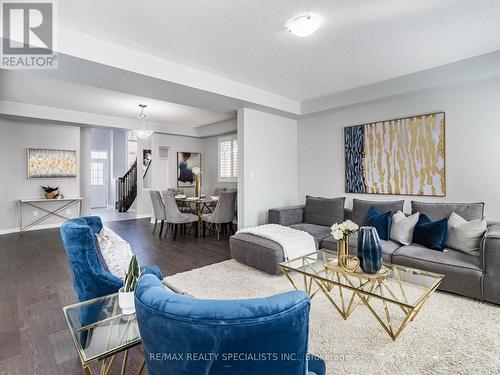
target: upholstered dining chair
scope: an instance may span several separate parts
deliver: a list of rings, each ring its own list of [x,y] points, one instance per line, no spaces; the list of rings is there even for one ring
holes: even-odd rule
[[[152,375],[186,374],[243,375],[259,374],[266,375],[286,374],[291,375],[323,375],[325,371],[325,363],[319,358],[307,354],[310,301],[306,293],[299,291],[292,291],[265,298],[233,300],[206,300],[175,293],[166,288],[160,281],[150,275],[145,275],[139,280],[135,293],[136,313],[148,371]],[[203,354],[205,357],[190,358],[193,354]]]
[[[216,207],[212,213],[202,215],[203,227],[203,235],[205,235],[206,229],[206,223],[211,223],[209,224],[215,225],[215,229],[217,233],[217,239],[220,240],[220,235],[223,230],[227,231],[228,227],[232,234],[233,230],[232,223],[234,218],[235,212],[236,199],[237,191],[221,191],[219,197]]]
[[[174,197],[176,195],[184,195],[185,193],[184,189],[180,188],[168,188],[167,191],[170,192],[174,193]]]
[[[106,270],[99,252],[95,234],[101,231],[102,226],[102,222],[100,218],[96,216],[91,216],[72,219],[64,223],[60,228],[60,232],[64,247],[67,254],[70,268],[72,275],[73,285],[78,301],[81,302],[115,293],[123,286],[123,280],[115,276]],[[98,317],[101,310],[99,306],[80,309],[80,321],[82,325],[87,325],[95,322]],[[150,273],[154,275],[156,279],[163,280],[163,275],[157,266],[147,266],[143,268],[145,273]],[[82,346],[86,340],[84,336]]]
[[[153,210],[154,218],[155,224],[154,222],[153,234],[155,233],[159,219],[161,222],[159,237],[161,237],[164,226],[164,222],[166,219],[166,212],[164,203],[162,199],[161,193],[157,190],[150,190],[150,194]]]
[[[182,213],[179,208],[175,199],[173,192],[168,192],[164,195],[164,199],[166,208],[166,216],[167,228],[165,234],[165,239],[168,233],[169,226],[172,227],[173,235],[173,240],[175,241],[177,234],[178,230],[184,232],[182,233],[187,233],[187,224],[191,224],[191,227],[194,227],[195,232],[195,236],[198,237],[198,223],[199,219],[198,216],[190,213]]]
[[[226,191],[226,188],[224,187],[216,187],[214,190],[213,196],[219,196],[221,191]]]

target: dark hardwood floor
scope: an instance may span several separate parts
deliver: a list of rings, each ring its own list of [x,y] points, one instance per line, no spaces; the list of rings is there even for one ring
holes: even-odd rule
[[[81,367],[64,319],[62,307],[76,302],[66,255],[60,237],[58,228],[29,232],[0,236],[0,374],[16,375],[39,374],[82,374]],[[129,241],[141,264],[157,264],[166,276],[230,259],[228,238],[218,240],[213,236],[196,239],[193,235],[185,236],[178,236],[174,243],[171,238],[161,239],[151,234],[152,226],[147,219],[112,222],[107,224],[121,236]],[[140,348],[136,347],[131,352],[128,373],[132,373],[141,363],[143,356]],[[113,364],[112,373],[118,373],[122,358],[117,358]]]

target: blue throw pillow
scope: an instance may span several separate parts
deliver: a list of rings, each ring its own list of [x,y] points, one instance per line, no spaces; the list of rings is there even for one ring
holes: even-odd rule
[[[392,216],[393,216],[391,211],[382,214],[379,210],[372,206],[369,210],[367,216],[365,220],[365,225],[374,227],[377,231],[380,239],[389,240],[390,236],[392,221]]]
[[[420,244],[434,250],[443,251],[446,243],[447,236],[448,230],[448,226],[447,219],[443,219],[438,221],[432,221],[425,215],[421,214],[418,222],[414,230],[413,238],[413,242]]]

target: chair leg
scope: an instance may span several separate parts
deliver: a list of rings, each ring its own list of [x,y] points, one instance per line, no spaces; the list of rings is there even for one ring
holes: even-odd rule
[[[160,228],[159,237],[161,238],[164,226],[164,220],[161,220],[161,224]]]
[[[168,233],[170,225],[171,224],[167,222],[166,224],[166,228],[164,238],[167,238]]]
[[[202,236],[205,237],[206,233],[206,223],[204,220],[202,223]]]
[[[199,224],[198,222],[194,222],[192,225],[194,226],[195,236],[195,238],[198,238],[198,234]]]
[[[229,228],[231,235],[234,235],[234,232],[233,223],[231,222],[232,223],[228,223]]]
[[[173,241],[177,240],[176,239],[178,227],[178,224],[173,224]]]
[[[216,224],[217,238],[217,240],[221,240],[220,239],[221,225],[220,224]]]
[[[154,227],[152,233],[154,236],[157,226],[158,221],[156,218],[155,220]]]

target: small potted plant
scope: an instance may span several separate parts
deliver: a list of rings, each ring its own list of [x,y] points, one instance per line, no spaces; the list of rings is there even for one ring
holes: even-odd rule
[[[119,305],[124,315],[129,315],[135,313],[134,291],[137,283],[142,274],[141,270],[135,255],[131,259],[129,265],[128,270],[126,274],[124,285],[119,291],[118,299]]]
[[[45,198],[48,199],[57,199],[59,194],[58,191],[58,187],[52,188],[54,187],[46,186],[41,186],[41,187],[44,192]]]

